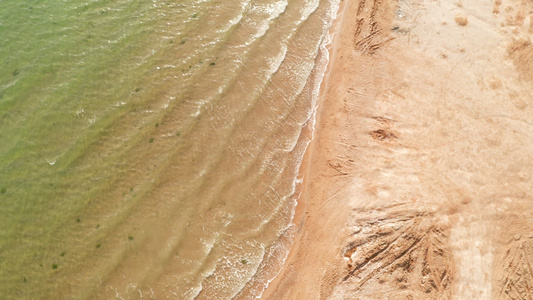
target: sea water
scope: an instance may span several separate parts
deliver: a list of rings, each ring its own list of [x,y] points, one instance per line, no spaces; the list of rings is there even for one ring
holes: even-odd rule
[[[176,0],[172,1],[92,0],[1,0],[0,5],[0,299],[221,299],[258,297],[282,264],[290,241],[290,229],[296,201],[295,187],[299,164],[308,143],[325,59],[323,47],[338,5],[337,0]]]

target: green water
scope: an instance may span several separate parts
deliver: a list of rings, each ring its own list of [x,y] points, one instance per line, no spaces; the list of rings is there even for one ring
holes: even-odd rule
[[[127,148],[143,137],[143,132],[152,130],[156,123],[120,125],[125,116],[143,108],[161,97],[158,90],[164,82],[153,83],[158,78],[156,64],[186,38],[187,24],[198,18],[191,0],[165,4],[148,1],[0,1],[0,224],[0,295],[25,295],[29,286],[36,291],[42,288],[53,272],[75,256],[66,249],[65,240],[73,232],[87,232],[82,210],[98,195],[103,193],[124,170],[113,158],[120,150],[101,149],[108,147],[116,147],[117,143],[102,141],[114,130],[120,130],[122,138],[131,140],[118,146]],[[163,13],[180,21],[180,32],[170,32],[173,24],[169,24]],[[89,154],[92,150],[99,149],[100,157]]]
[[[241,297],[247,299],[261,294],[267,281],[279,271],[286,254],[295,200],[296,178],[299,164],[311,137],[312,117],[327,55],[319,51],[339,1],[297,0],[253,0],[115,1],[97,0],[29,1],[1,0],[0,5],[0,299],[110,299],[114,298],[201,299]]]

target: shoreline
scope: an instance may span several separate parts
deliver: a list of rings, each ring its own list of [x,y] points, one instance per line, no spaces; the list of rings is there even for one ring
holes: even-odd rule
[[[304,180],[296,211],[302,222],[283,267],[263,293],[263,299],[345,299],[362,298],[385,299],[392,296],[398,299],[489,298],[506,293],[516,298],[528,291],[521,288],[533,281],[533,277],[520,275],[533,258],[533,206],[530,201],[533,178],[531,126],[527,120],[532,119],[533,77],[533,15],[524,16],[521,12],[533,10],[533,5],[516,1],[483,5],[449,1],[440,2],[354,1],[343,0],[340,4],[339,12],[330,30],[334,37],[329,49],[330,60],[322,82],[313,140],[305,153],[299,172]],[[511,259],[509,254],[522,258],[519,262]],[[510,284],[519,285],[510,291]]]
[[[310,197],[310,190],[314,190],[310,186],[310,182],[315,179],[313,174],[316,170],[313,165],[322,155],[318,140],[325,133],[321,131],[321,119],[323,115],[324,105],[332,79],[331,77],[333,70],[337,69],[335,65],[340,45],[340,36],[347,27],[344,20],[349,6],[348,1],[342,0],[339,4],[337,15],[328,33],[331,42],[325,46],[329,56],[329,60],[327,66],[321,85],[317,109],[315,113],[315,124],[314,137],[306,151],[300,167],[299,173],[303,180],[294,219],[299,221],[292,223],[297,227],[296,234],[293,238],[293,244],[282,268],[278,274],[269,284],[261,296],[262,299],[296,299],[301,296],[294,298],[292,289],[286,287],[289,285],[285,282],[287,276],[295,277],[293,265],[298,261],[301,261],[300,253],[302,248],[305,244],[303,235],[308,233],[310,229],[306,228],[318,224],[308,224],[311,212],[315,213],[314,209],[309,210],[309,206],[316,206],[319,199]],[[326,214],[334,214],[337,212],[331,209]],[[324,171],[322,167],[319,171]],[[312,292],[307,295],[311,296]]]
[[[334,20],[327,34],[326,41],[321,50],[327,57],[325,69],[320,85],[319,92],[314,114],[312,118],[313,123],[310,132],[312,137],[307,147],[299,167],[298,176],[298,180],[302,182],[297,186],[296,199],[297,203],[294,212],[294,216],[292,222],[295,234],[292,238],[292,242],[291,247],[282,267],[274,278],[268,282],[265,289],[262,293],[259,298],[269,299],[280,285],[288,261],[295,259],[295,246],[303,231],[305,224],[305,216],[307,213],[307,203],[306,199],[303,195],[306,188],[307,179],[310,168],[311,159],[313,155],[313,145],[315,141],[317,132],[317,125],[319,116],[319,112],[321,108],[325,90],[328,83],[328,79],[332,63],[335,45],[337,41],[335,37],[339,32],[346,7],[346,1],[341,0]]]
[[[303,127],[300,139],[309,139],[305,148],[304,155],[302,156],[295,182],[295,191],[292,196],[295,200],[296,204],[294,208],[294,214],[290,226],[287,231],[282,237],[282,239],[288,239],[290,248],[284,260],[282,267],[277,271],[276,275],[267,281],[264,289],[259,296],[254,297],[259,299],[269,297],[270,292],[279,284],[280,275],[285,267],[285,263],[290,257],[293,252],[293,246],[295,239],[297,239],[304,225],[306,208],[307,204],[305,200],[302,196],[303,191],[305,188],[305,180],[304,166],[307,164],[310,148],[314,141],[316,132],[317,112],[320,108],[320,102],[322,97],[323,89],[329,68],[330,62],[330,49],[334,41],[331,30],[337,22],[337,15],[333,20],[324,41],[320,47],[319,54],[317,57],[317,65],[322,64],[323,74],[320,78],[320,82],[317,89],[318,93],[312,116],[308,121],[305,127]],[[338,8],[338,11],[342,5],[342,0]],[[327,58],[318,58],[325,55]]]

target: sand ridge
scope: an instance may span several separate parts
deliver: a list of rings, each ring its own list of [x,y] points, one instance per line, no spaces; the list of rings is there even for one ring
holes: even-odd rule
[[[531,192],[533,167],[532,79],[533,69],[533,4],[528,2],[511,0],[493,2],[427,1],[343,0],[336,25],[329,69],[323,85],[323,98],[318,112],[316,137],[308,150],[302,169],[304,184],[301,202],[305,203],[304,222],[297,235],[285,267],[264,295],[268,299],[530,299],[533,292],[533,201]]]

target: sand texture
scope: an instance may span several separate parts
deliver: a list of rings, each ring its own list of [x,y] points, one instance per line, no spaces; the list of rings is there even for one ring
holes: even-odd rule
[[[344,0],[333,28],[334,38],[330,48],[330,62],[322,90],[322,101],[317,114],[316,137],[308,149],[301,173],[304,183],[300,204],[301,217],[295,243],[284,268],[264,294],[265,299],[533,299],[533,44],[533,2],[514,0],[476,1],[464,2],[453,0],[431,1]]]

